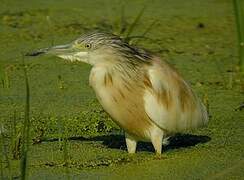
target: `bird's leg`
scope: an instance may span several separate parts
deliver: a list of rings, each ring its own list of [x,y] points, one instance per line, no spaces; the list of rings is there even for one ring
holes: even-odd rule
[[[128,153],[135,153],[137,144],[137,141],[133,137],[126,133],[125,134],[126,145],[127,147]]]
[[[151,134],[151,140],[154,148],[157,155],[160,155],[162,151],[162,142],[164,133],[163,132],[161,129],[159,129],[155,131]]]
[[[160,155],[162,151],[162,138],[158,137],[156,139],[156,137],[152,139],[152,143],[155,150],[156,154],[159,154]]]

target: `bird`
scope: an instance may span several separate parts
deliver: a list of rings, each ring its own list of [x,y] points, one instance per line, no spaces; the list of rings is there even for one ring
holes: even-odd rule
[[[206,108],[200,99],[193,91],[191,87],[168,61],[144,49],[131,45],[122,38],[111,33],[105,32],[91,32],[80,36],[79,38],[66,45],[59,45],[41,49],[25,54],[28,56],[37,56],[43,54],[53,55],[72,62],[77,61],[86,63],[92,66],[89,77],[89,84],[93,89],[99,102],[115,123],[124,130],[126,144],[128,153],[135,153],[138,141],[151,142],[154,148],[156,154],[161,154],[163,144],[170,137],[178,133],[183,133],[189,130],[193,130],[208,125],[208,114]]]

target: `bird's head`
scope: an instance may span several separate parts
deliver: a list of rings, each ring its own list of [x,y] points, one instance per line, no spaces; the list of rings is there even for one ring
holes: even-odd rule
[[[114,35],[105,33],[97,32],[93,32],[95,33],[90,33],[82,36],[70,43],[65,45],[60,45],[47,48],[40,49],[36,51],[29,53],[25,54],[28,56],[37,56],[43,54],[48,54],[60,57],[67,60],[74,61],[79,61],[94,65],[94,64],[98,63],[104,59],[106,60],[106,56],[110,56],[114,53],[116,53],[112,50],[115,43],[116,44],[123,44],[122,40],[118,37]],[[107,58],[107,59],[111,59],[112,58]]]
[[[43,54],[48,54],[57,56],[70,61],[79,61],[94,65],[101,63],[113,63],[120,62],[134,64],[142,62],[146,62],[150,59],[148,54],[144,51],[131,46],[124,41],[119,37],[115,35],[107,33],[99,32],[94,32],[82,36],[70,43],[65,45],[60,45],[42,49],[26,54],[28,56],[37,56]]]

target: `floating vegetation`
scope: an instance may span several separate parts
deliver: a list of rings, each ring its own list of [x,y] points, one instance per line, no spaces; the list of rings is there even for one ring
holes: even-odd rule
[[[43,20],[41,19],[49,14],[49,10],[45,9],[35,9],[37,10],[32,10],[16,12],[5,12],[1,14],[0,15],[1,19],[2,17],[2,22],[3,24],[13,28],[28,28],[32,25],[36,23],[41,23],[38,21]]]
[[[2,2],[7,6],[1,6],[0,23],[1,28],[0,93],[0,179],[20,179],[20,159],[23,163],[25,151],[22,150],[26,137],[23,132],[26,110],[26,85],[23,73],[23,67],[19,61],[22,50],[39,48],[56,43],[66,42],[88,31],[93,30],[109,31],[119,35],[131,44],[145,47],[171,61],[193,86],[194,90],[201,95],[211,115],[211,120],[208,127],[194,132],[197,135],[184,135],[178,136],[165,147],[161,158],[154,156],[152,144],[138,142],[137,154],[132,156],[127,154],[123,131],[115,124],[111,120],[98,102],[94,100],[95,96],[88,86],[88,73],[91,67],[80,63],[67,63],[55,58],[44,57],[26,62],[25,66],[28,71],[31,92],[29,124],[29,149],[26,157],[28,168],[22,165],[22,174],[27,171],[29,179],[69,179],[86,179],[109,178],[113,179],[123,174],[128,179],[135,179],[142,175],[144,179],[151,177],[170,179],[201,179],[218,178],[241,179],[243,175],[242,167],[243,131],[242,125],[243,113],[243,94],[239,90],[240,80],[235,65],[237,61],[234,33],[233,11],[231,9],[232,1],[219,2],[210,0],[190,1],[183,4],[181,0],[169,1],[159,0],[154,2],[145,0],[135,1],[114,0],[102,1],[44,1],[22,1],[6,0]]]

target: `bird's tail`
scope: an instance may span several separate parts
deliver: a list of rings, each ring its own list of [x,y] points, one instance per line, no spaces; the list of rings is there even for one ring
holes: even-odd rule
[[[197,100],[197,106],[196,110],[197,114],[194,118],[193,120],[192,118],[192,124],[190,129],[194,129],[206,126],[208,124],[209,118],[208,113],[206,107],[203,103],[198,97]]]
[[[208,124],[209,118],[208,112],[206,107],[201,101],[200,103],[201,108],[202,120],[202,126],[206,126]]]

